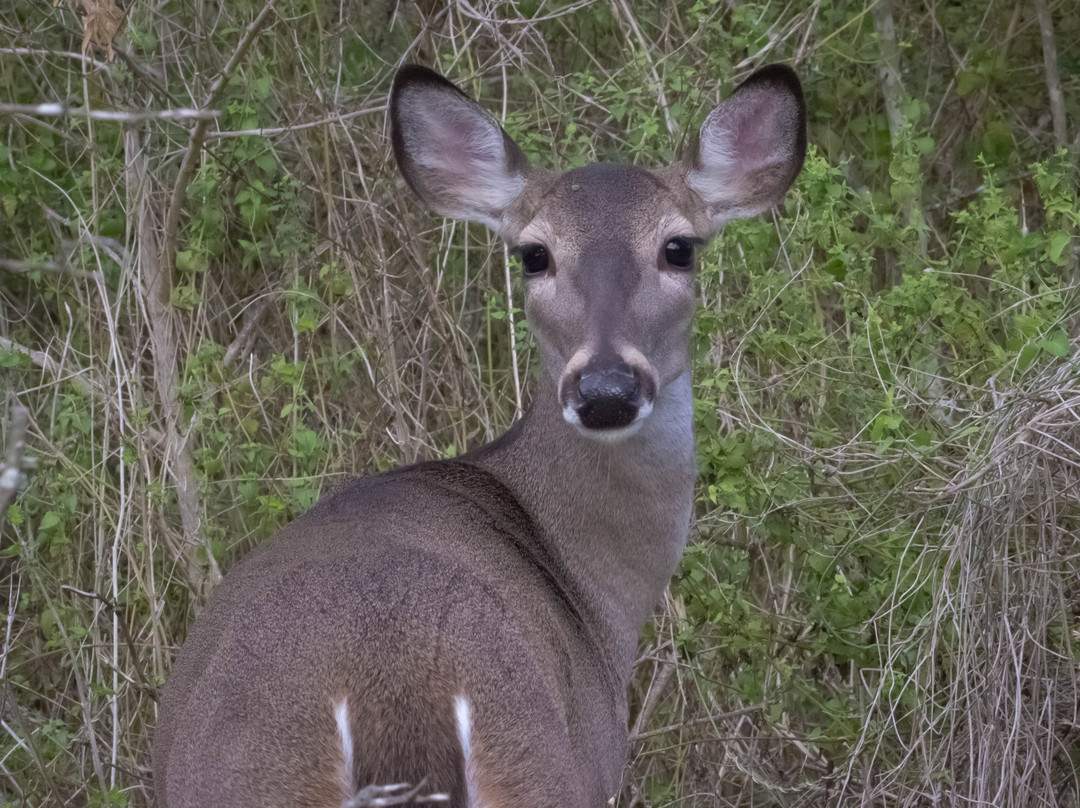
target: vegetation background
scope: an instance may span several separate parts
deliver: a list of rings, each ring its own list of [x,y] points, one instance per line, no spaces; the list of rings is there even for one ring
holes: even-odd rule
[[[1078,806],[1080,782],[1080,285],[1076,160],[1080,139],[1080,14],[1071,0],[849,0],[636,3],[629,0],[382,2],[375,0],[164,0],[153,2],[9,0],[0,6],[0,413],[0,579],[0,803],[4,806],[141,806],[152,804],[147,758],[158,689],[194,615],[228,566],[346,476],[461,451],[502,432],[525,401],[535,359],[505,249],[481,228],[433,220],[410,196],[389,159],[384,102],[395,67],[409,60],[436,66],[492,108],[533,160],[560,169],[603,158],[661,165],[683,147],[710,108],[758,64],[788,61],[805,79],[812,145],[803,174],[782,209],[760,220],[732,223],[701,257],[694,361],[700,473],[694,541],[643,648],[631,696],[635,747],[619,806]]]

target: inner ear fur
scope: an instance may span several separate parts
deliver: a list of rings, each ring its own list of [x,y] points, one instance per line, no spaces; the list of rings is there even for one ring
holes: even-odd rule
[[[395,159],[409,186],[433,212],[452,218],[480,222],[499,232],[504,229],[508,211],[524,190],[528,165],[524,154],[493,117],[452,83],[434,71],[418,65],[408,65],[397,71],[390,96],[391,139]]]
[[[794,71],[784,65],[775,64],[761,68],[740,84],[733,94],[710,112],[691,148],[685,174],[686,182],[704,204],[707,215],[717,227],[725,220],[757,215],[780,201],[802,168],[806,150],[806,110],[800,83]]]

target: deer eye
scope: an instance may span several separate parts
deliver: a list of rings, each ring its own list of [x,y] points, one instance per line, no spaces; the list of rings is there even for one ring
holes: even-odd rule
[[[550,259],[547,249],[542,244],[525,244],[518,249],[523,269],[523,273],[526,277],[538,275],[549,269]]]
[[[680,236],[669,239],[665,246],[664,256],[667,263],[671,266],[680,269],[689,269],[693,266],[694,250],[694,244],[690,239]]]

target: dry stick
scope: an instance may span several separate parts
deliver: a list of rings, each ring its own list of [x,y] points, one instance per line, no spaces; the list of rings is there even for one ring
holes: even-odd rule
[[[175,485],[183,535],[181,546],[169,542],[174,561],[182,568],[188,585],[197,596],[202,596],[220,580],[220,572],[207,544],[206,551],[208,573],[197,554],[203,543],[201,536],[197,481],[186,438],[180,434],[182,410],[178,395],[176,322],[170,300],[171,290],[170,276],[163,271],[155,248],[157,235],[149,199],[146,155],[135,129],[128,129],[124,134],[125,160],[125,181],[134,248],[129,253],[131,262],[135,264],[144,316],[149,327],[154,380],[164,419],[163,465]]]
[[[1044,61],[1044,68],[1052,119],[1055,142],[1059,150],[1068,146],[1068,134],[1063,91],[1058,66],[1056,43],[1050,9],[1045,0],[1033,0],[1039,23]],[[1068,275],[1075,279],[1080,268],[1080,260],[1074,251],[1068,263]],[[1074,163],[1079,159],[1077,155],[1080,151],[1080,130],[1077,131],[1073,157]],[[1075,232],[1075,228],[1070,227],[1068,231]]]
[[[877,0],[872,7],[874,28],[878,39],[882,64],[879,75],[889,129],[892,148],[895,155],[902,136],[904,125],[904,115],[901,107],[905,92],[900,75],[900,49],[897,41],[893,11],[892,0]],[[916,200],[911,200],[906,206],[904,214],[907,223],[911,224],[917,217],[924,223],[925,219]],[[920,253],[925,255],[927,248],[927,235],[925,227],[921,227],[919,233]]]
[[[761,711],[768,705],[764,701],[730,711],[694,718],[680,723],[672,724],[649,731],[631,733],[631,740],[635,742],[647,738],[670,733],[706,723],[712,723]]]
[[[0,336],[0,349],[25,355],[34,364],[51,375],[59,382],[70,382],[88,396],[96,396],[116,406],[116,399],[105,394],[103,385],[90,377],[89,371],[75,371],[64,376],[62,364],[54,359],[47,353],[29,348],[8,338]],[[154,443],[162,443],[165,438],[163,433],[149,426],[140,426]]]
[[[310,128],[318,127],[342,122],[356,117],[385,112],[387,108],[385,104],[364,108],[346,113],[338,113],[332,116],[318,120],[280,127],[261,128],[242,130],[207,132],[206,137],[212,139],[251,136],[264,137],[283,134],[288,134]]]
[[[642,58],[647,62],[650,73],[657,85],[657,101],[664,118],[666,127],[670,135],[675,136],[678,131],[677,123],[671,119],[670,110],[665,91],[654,62],[650,55],[651,50],[639,27],[631,9],[626,0],[613,0],[626,19],[641,49]]]
[[[171,288],[171,276],[174,266],[179,222],[189,183],[194,177],[209,123],[209,119],[199,119],[192,129],[167,212],[162,250],[161,270],[169,279]],[[261,29],[269,19],[275,0],[267,0],[266,4],[245,32],[234,53],[213,84],[205,107],[213,107],[220,101],[228,82]]]
[[[655,707],[658,703],[668,682],[675,671],[678,663],[677,653],[673,646],[668,657],[662,660],[658,661],[659,671],[655,674],[647,692],[644,702],[636,718],[631,731],[631,739],[635,740],[644,736],[642,731]]]
[[[61,379],[61,365],[46,353],[29,348],[6,337],[0,336],[0,349],[11,352],[25,355],[35,364],[59,380]],[[94,393],[94,386],[79,375],[73,374],[63,380],[71,381],[84,392],[91,395]]]
[[[21,405],[13,403],[10,414],[6,455],[3,463],[0,467],[0,528],[2,528],[4,518],[8,507],[22,478],[22,461],[26,435],[29,423],[29,410]]]
[[[264,314],[275,299],[276,295],[268,294],[251,305],[244,317],[243,323],[236,337],[226,350],[223,359],[223,364],[230,368],[247,355],[255,330]]]
[[[901,106],[904,90],[900,77],[899,52],[892,9],[891,0],[877,0],[872,7],[874,28],[879,42],[882,65],[879,71],[887,118],[891,139],[894,146],[902,130],[904,122]]]
[[[65,57],[81,61],[98,69],[108,69],[110,64],[94,59],[88,55],[74,52],[44,49],[17,47],[4,47],[0,49],[0,55],[39,56],[56,56]]]
[[[86,271],[73,269],[69,266],[60,264],[54,261],[27,261],[12,259],[0,258],[0,271],[5,271],[14,274],[24,274],[37,271],[68,275],[79,278],[98,279],[102,274],[97,271]]]
[[[103,604],[111,616],[119,617],[118,623],[122,637],[132,657],[132,667],[139,682],[144,691],[153,701],[157,702],[157,689],[145,676],[140,664],[141,655],[128,626],[119,608],[113,600],[107,596],[94,592],[82,590],[66,584],[61,586],[61,590],[67,591],[85,598],[96,600]]]
[[[70,106],[60,102],[47,102],[35,105],[19,104],[0,104],[0,115],[22,115],[44,117],[67,117],[131,123],[149,120],[211,120],[221,113],[210,109],[193,109],[189,108],[135,111],[90,109]]]
[[[503,262],[507,300],[507,322],[509,329],[509,339],[512,364],[512,374],[515,396],[515,419],[520,419],[523,414],[522,387],[521,385],[516,340],[516,333],[510,267],[510,257],[508,245],[503,243]],[[508,86],[505,63],[502,63],[502,84],[503,92],[502,115],[502,122],[505,126],[507,114],[507,90]]]
[[[1053,124],[1053,128],[1056,145],[1060,148],[1067,146],[1067,131],[1064,98],[1058,66],[1056,45],[1051,13],[1046,0],[1033,0],[1038,19],[1042,42],[1045,75]]]
[[[146,177],[145,158],[134,132],[126,132],[125,139],[128,155],[129,188],[136,188],[137,236],[140,246],[140,265],[145,312],[150,326],[155,384],[164,415],[173,461],[170,469],[175,485],[186,547],[184,554],[190,582],[198,578],[197,548],[204,544],[208,577],[195,591],[204,596],[220,582],[221,574],[208,542],[201,537],[197,479],[186,440],[180,433],[182,407],[178,397],[178,329],[171,301],[179,226],[188,188],[197,170],[210,119],[201,117],[192,128],[166,213],[160,249],[155,251],[150,247],[156,243],[154,229],[149,220],[145,189]],[[268,0],[242,37],[230,59],[212,84],[205,108],[213,108],[220,101],[230,79],[271,14],[275,0]]]
[[[405,783],[392,784],[383,786],[377,785],[366,786],[342,804],[342,808],[386,808],[400,805],[415,804],[443,803],[449,801],[449,795],[444,793],[437,793],[419,797],[419,792],[424,789],[427,780],[426,776],[415,786]]]

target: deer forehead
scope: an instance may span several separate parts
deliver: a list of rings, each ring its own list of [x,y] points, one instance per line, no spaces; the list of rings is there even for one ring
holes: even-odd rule
[[[538,184],[527,205],[530,212],[516,240],[519,244],[540,243],[556,253],[582,255],[590,252],[617,249],[651,261],[663,245],[657,242],[679,235],[692,236],[698,229],[691,220],[692,206],[673,189],[680,186],[663,173],[621,164],[593,163],[564,173],[547,184]]]

